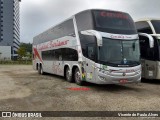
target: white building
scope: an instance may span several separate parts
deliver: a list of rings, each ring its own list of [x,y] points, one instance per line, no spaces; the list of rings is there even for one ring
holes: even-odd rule
[[[11,60],[11,46],[0,46],[0,60]]]

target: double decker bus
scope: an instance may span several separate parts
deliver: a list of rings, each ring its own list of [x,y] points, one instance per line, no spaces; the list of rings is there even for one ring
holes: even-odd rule
[[[64,76],[68,82],[75,82],[79,85],[81,85],[86,81],[91,83],[102,84],[114,84],[135,83],[140,82],[141,78],[140,52],[139,47],[139,39],[135,25],[133,20],[129,14],[122,12],[109,10],[95,9],[91,9],[80,12],[74,15],[68,19],[44,32],[37,36],[33,40],[33,68],[39,72],[39,74],[49,73]]]
[[[140,43],[141,53],[142,71],[142,77],[146,79],[160,79],[160,19],[154,19],[149,18],[145,19],[142,19],[138,21],[135,22],[137,30],[138,30],[139,34],[145,34],[146,36],[145,38],[144,36],[140,36]],[[152,41],[150,41],[149,42],[149,37],[150,37],[152,39]]]

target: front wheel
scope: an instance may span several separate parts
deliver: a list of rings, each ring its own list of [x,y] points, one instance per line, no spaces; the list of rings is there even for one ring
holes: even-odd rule
[[[81,79],[80,72],[78,68],[76,68],[74,73],[74,77],[76,84],[80,85],[81,87],[83,85],[83,81]]]

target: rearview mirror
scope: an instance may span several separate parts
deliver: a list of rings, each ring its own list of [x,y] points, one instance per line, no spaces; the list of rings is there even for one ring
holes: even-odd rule
[[[144,33],[139,33],[139,36],[141,36],[145,37],[149,39],[149,44],[150,48],[153,48],[154,46],[154,40],[152,36],[148,34]]]
[[[87,35],[96,36],[97,40],[97,44],[98,46],[102,46],[103,44],[102,37],[100,33],[94,30],[87,30],[85,31],[81,31],[81,34]]]

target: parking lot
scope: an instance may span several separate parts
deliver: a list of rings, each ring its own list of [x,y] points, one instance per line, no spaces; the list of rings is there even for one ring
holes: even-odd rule
[[[143,82],[138,84],[114,85],[104,85],[86,84],[86,86],[81,87],[73,83],[69,83],[62,77],[57,76],[48,74],[43,76],[38,74],[37,71],[33,70],[31,65],[0,65],[0,110],[3,111],[52,111],[94,111],[146,111],[148,110],[153,111],[160,110],[160,81],[143,80]],[[78,89],[72,89],[74,88],[80,88]]]

